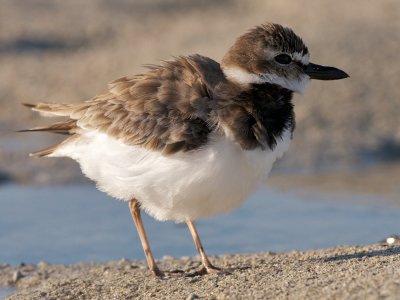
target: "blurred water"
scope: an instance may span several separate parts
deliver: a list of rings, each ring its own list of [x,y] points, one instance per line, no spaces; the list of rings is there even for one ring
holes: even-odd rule
[[[22,262],[33,263],[43,260],[53,263],[101,262],[124,257],[131,259],[143,259],[143,253],[126,203],[113,200],[90,185],[49,187],[24,187],[16,185],[2,185],[0,189],[0,263],[18,264]],[[286,251],[328,247],[344,244],[364,244],[378,242],[387,236],[400,231],[400,207],[381,202],[377,199],[358,196],[343,196],[338,200],[336,195],[308,193],[308,195],[291,192],[281,192],[265,189],[257,193],[237,211],[198,222],[198,230],[206,250],[210,254],[236,253],[266,251]],[[176,257],[196,255],[196,251],[186,226],[168,222],[158,222],[144,214],[144,221],[155,256],[171,255]]]
[[[15,290],[11,288],[4,288],[0,287],[0,299],[2,299],[9,295],[11,295]]]

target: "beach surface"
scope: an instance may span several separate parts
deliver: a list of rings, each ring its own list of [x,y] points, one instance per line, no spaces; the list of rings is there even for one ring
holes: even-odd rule
[[[262,253],[243,255],[226,255],[210,258],[214,264],[227,270],[230,274],[215,274],[200,276],[182,276],[165,279],[154,278],[143,261],[131,261],[123,259],[102,264],[51,265],[41,262],[36,265],[11,266],[7,265],[0,266],[0,284],[5,285],[11,284],[17,288],[15,293],[5,299],[171,299],[397,299],[400,294],[400,245],[375,244],[366,246],[352,247],[343,246],[330,249],[283,253]],[[192,273],[200,267],[199,259],[184,257],[178,259],[166,257],[158,262],[163,270],[182,270],[188,274]]]

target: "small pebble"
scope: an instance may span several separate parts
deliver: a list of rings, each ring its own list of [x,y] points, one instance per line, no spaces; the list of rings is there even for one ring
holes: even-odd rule
[[[50,265],[45,261],[42,261],[38,262],[37,266],[39,269],[43,269],[48,267]]]
[[[125,266],[124,269],[126,271],[130,271],[132,269],[131,264],[130,266],[129,264]]]
[[[13,273],[12,280],[15,284],[19,279],[21,279],[23,277],[24,277],[22,273],[20,271],[16,271]]]
[[[180,260],[187,261],[191,260],[190,259],[190,257],[188,256],[184,256],[180,257]]]
[[[199,296],[194,293],[191,293],[186,299],[186,300],[190,300],[199,299]]]
[[[400,236],[398,235],[394,235],[387,237],[385,240],[386,244],[391,245],[395,244],[400,243]]]
[[[189,279],[189,282],[192,283],[198,282],[200,279],[199,277],[201,276],[195,276],[197,277],[193,277]]]
[[[140,267],[137,265],[133,265],[133,264],[129,266],[133,269],[137,269]]]
[[[118,265],[122,265],[126,263],[127,261],[127,259],[123,257],[124,258],[122,258],[118,261]]]

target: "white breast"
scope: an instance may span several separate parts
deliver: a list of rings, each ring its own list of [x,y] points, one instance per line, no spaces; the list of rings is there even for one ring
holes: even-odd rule
[[[99,189],[116,198],[127,201],[133,198],[138,199],[144,210],[157,219],[164,220],[184,221],[188,219],[194,220],[200,218],[226,212],[238,207],[256,188],[264,182],[276,159],[281,156],[288,148],[291,137],[289,130],[285,132],[274,151],[262,150],[243,151],[237,144],[222,136],[214,136],[209,143],[201,150],[164,156],[155,151],[149,151],[137,146],[129,146],[114,138],[96,131],[87,131],[79,138],[65,145],[54,152],[51,156],[68,156],[79,162],[85,175],[96,182]]]

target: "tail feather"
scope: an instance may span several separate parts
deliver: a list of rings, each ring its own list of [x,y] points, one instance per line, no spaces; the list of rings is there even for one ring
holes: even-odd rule
[[[34,157],[42,157],[47,156],[53,154],[55,150],[56,150],[61,146],[72,141],[78,137],[80,135],[73,135],[64,140],[59,143],[53,145],[43,149],[30,153],[29,156]]]
[[[58,147],[61,143],[59,143],[48,147],[41,150],[40,150],[33,152],[30,153],[29,156],[34,157],[43,157],[52,154]]]
[[[35,104],[27,103],[21,103],[25,106],[30,108],[34,111],[38,112],[42,115],[46,117],[65,116],[70,116],[73,111],[77,108],[77,105],[71,104],[65,104],[43,103],[39,103]]]
[[[28,103],[21,103],[22,105],[28,107],[28,108],[32,108],[36,106],[36,104]]]
[[[69,120],[61,122],[60,122],[47,126],[34,127],[34,128],[18,130],[17,132],[50,132],[60,134],[65,134],[70,135],[75,133],[76,131],[76,125],[77,121],[75,120]]]
[[[35,157],[42,157],[50,155],[59,147],[63,144],[72,139],[76,137],[77,129],[77,120],[71,119],[67,119],[67,120],[59,122],[46,126],[35,127],[35,128],[19,130],[18,132],[52,132],[54,133],[70,135],[71,136],[61,142],[41,150],[34,152],[30,153],[30,156]],[[59,116],[70,117],[71,113],[80,106],[69,104],[61,104],[39,103],[37,104],[23,103],[24,106],[28,107],[44,116],[48,116],[52,117]]]

